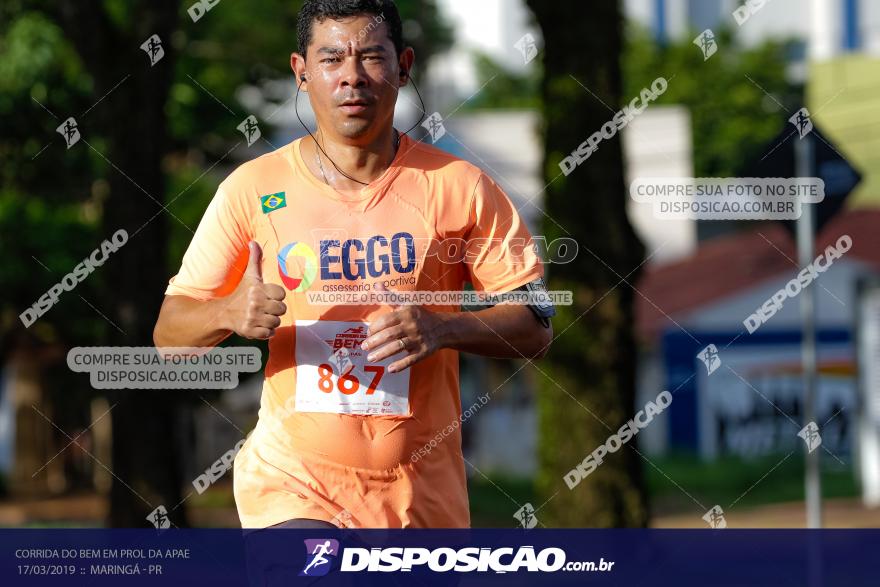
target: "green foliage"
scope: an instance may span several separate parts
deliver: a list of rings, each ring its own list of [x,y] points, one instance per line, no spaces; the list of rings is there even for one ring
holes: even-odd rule
[[[4,186],[16,185],[27,190],[40,192],[42,196],[56,200],[60,198],[55,180],[63,173],[69,188],[82,188],[88,175],[88,155],[80,151],[59,157],[65,147],[61,137],[54,130],[68,115],[77,115],[89,107],[88,97],[92,90],[90,78],[59,28],[37,12],[25,12],[0,29],[0,122],[0,183]]]
[[[19,313],[29,306],[87,255],[99,240],[95,232],[100,205],[95,195],[100,193],[100,185],[92,180],[97,167],[95,158],[88,149],[66,149],[63,139],[54,129],[69,115],[78,116],[91,105],[91,79],[60,28],[39,13],[25,11],[0,25],[0,137],[0,248],[8,253],[0,269],[0,285],[4,292],[0,328],[5,332],[16,325]],[[79,298],[67,295],[31,331],[44,340],[66,339],[77,335],[85,343],[89,331],[101,331],[103,320]],[[93,283],[77,292],[87,299],[94,299]]]
[[[492,109],[535,109],[540,107],[540,96],[539,87],[542,74],[539,60],[533,61],[524,73],[510,71],[484,53],[476,53],[474,57],[477,71],[478,82],[482,90],[464,105],[463,110]]]
[[[736,45],[730,31],[719,31],[716,36],[719,50],[705,62],[701,52],[692,42],[695,32],[660,48],[647,31],[632,27],[628,32],[626,49],[622,61],[625,81],[624,96],[635,97],[657,77],[664,76],[669,82],[668,89],[656,104],[681,104],[689,109],[692,119],[694,171],[698,177],[733,176],[742,171],[751,160],[762,155],[764,146],[785,126],[788,117],[803,104],[802,89],[786,80],[786,54],[790,47],[787,42],[769,41],[754,48],[744,49]]]

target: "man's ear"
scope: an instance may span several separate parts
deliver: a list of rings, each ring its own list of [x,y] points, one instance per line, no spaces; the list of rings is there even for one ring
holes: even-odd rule
[[[415,56],[414,51],[411,47],[406,47],[399,57],[399,71],[400,85],[402,86],[406,84],[409,80]]]
[[[308,80],[309,78],[307,69],[305,59],[301,54],[295,52],[291,54],[290,62],[291,67],[296,79],[296,83],[298,87],[303,86],[303,87],[307,86]]]

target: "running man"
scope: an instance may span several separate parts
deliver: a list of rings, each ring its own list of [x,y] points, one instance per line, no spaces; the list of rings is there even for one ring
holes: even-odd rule
[[[302,574],[307,575],[310,569],[328,563],[329,559],[325,555],[330,554],[334,554],[332,549],[330,540],[328,540],[323,543],[317,544],[311,554],[315,556],[310,563],[303,569]]]
[[[269,352],[258,422],[234,461],[234,495],[243,528],[290,527],[469,527],[470,521],[460,428],[459,350],[492,357],[541,358],[552,340],[552,307],[502,304],[467,313],[454,305],[321,305],[308,303],[307,294],[362,291],[461,291],[466,280],[477,290],[499,292],[543,287],[543,268],[528,231],[505,192],[479,168],[397,131],[391,124],[399,90],[407,83],[414,60],[413,48],[403,46],[399,13],[391,0],[308,0],[298,17],[298,52],[291,55],[291,66],[316,115],[318,131],[240,166],[219,186],[169,287],[153,335],[157,347],[214,346],[232,333],[248,339],[269,339]],[[451,248],[439,246],[449,242],[462,242],[457,258]]]

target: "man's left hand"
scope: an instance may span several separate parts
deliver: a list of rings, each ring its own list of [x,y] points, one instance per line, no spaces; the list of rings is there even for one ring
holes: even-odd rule
[[[370,351],[367,360],[373,363],[401,353],[407,354],[387,367],[389,372],[396,372],[407,368],[422,360],[443,347],[443,336],[445,319],[442,314],[430,311],[420,306],[398,306],[395,310],[376,319],[369,325],[368,336],[362,343],[362,349]]]

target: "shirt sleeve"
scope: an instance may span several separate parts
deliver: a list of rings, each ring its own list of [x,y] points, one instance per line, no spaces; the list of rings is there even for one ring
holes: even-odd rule
[[[531,234],[510,199],[498,185],[486,173],[481,173],[471,199],[468,227],[465,233],[465,261],[468,277],[477,291],[503,292],[512,290],[544,275],[544,269],[536,250]]]
[[[253,237],[252,223],[248,212],[242,204],[224,189],[222,183],[208,206],[184,255],[180,270],[169,282],[165,295],[181,295],[204,301],[222,297],[232,292],[240,281],[248,261],[248,243]]]

